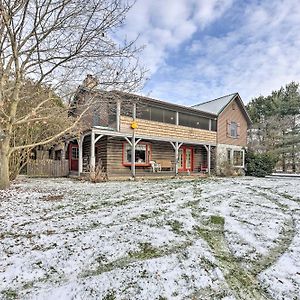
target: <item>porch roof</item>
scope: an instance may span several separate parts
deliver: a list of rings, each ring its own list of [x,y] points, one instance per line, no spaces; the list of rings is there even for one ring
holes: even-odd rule
[[[201,145],[207,145],[216,146],[216,143],[214,143],[203,141],[199,141],[184,139],[169,138],[165,137],[149,136],[140,135],[136,134],[135,137],[136,139],[149,140],[159,141],[166,142],[177,142],[186,144]],[[87,132],[83,135],[87,135],[93,131],[96,134],[114,137],[119,137],[128,138],[132,137],[132,133],[127,133],[109,130],[106,130],[102,128],[93,127],[90,131]]]

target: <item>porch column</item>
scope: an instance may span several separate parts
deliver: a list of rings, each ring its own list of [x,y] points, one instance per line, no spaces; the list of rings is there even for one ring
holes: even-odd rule
[[[116,129],[119,133],[120,129],[120,118],[121,108],[121,104],[120,100],[117,100],[117,104],[116,115]]]
[[[179,156],[178,158],[179,151],[178,142],[176,142],[175,145],[175,176],[179,175],[178,174],[178,164]]]
[[[95,134],[93,130],[91,133],[91,148],[90,165],[90,172],[95,172]]]
[[[135,157],[136,139],[136,135],[135,130],[133,127],[133,132],[131,144],[131,165],[132,177],[135,178],[136,176],[135,161]],[[133,121],[137,120],[136,119],[136,103],[134,103],[133,106]]]
[[[79,148],[78,147],[79,152],[78,163],[78,174],[80,177],[80,175],[83,171],[83,141],[84,137],[82,136],[80,136],[80,138],[78,142]]]
[[[208,145],[208,175],[210,175],[211,171],[211,145]]]
[[[207,159],[208,175],[212,174],[211,173],[211,145],[204,145],[205,148],[207,152]]]
[[[170,142],[173,147],[175,151],[175,176],[179,175],[178,174],[178,170],[179,154],[179,149],[182,145],[184,143],[179,143],[178,141],[174,143],[172,142]]]

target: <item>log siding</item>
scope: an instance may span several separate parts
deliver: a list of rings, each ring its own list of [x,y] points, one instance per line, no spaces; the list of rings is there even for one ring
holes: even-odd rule
[[[217,137],[217,132],[213,131],[198,129],[177,125],[158,122],[145,120],[141,119],[136,119],[138,126],[136,130],[137,135],[153,137],[169,138],[180,139],[198,142],[216,143]],[[120,126],[121,132],[128,133],[132,132],[131,126],[132,118],[124,116],[120,116]]]

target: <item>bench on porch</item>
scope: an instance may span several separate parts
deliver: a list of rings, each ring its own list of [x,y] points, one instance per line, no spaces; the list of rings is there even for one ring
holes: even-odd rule
[[[172,171],[173,169],[173,165],[171,161],[169,160],[166,159],[162,160],[158,160],[157,163],[158,164],[161,166],[161,170],[165,169],[166,171],[166,169]]]

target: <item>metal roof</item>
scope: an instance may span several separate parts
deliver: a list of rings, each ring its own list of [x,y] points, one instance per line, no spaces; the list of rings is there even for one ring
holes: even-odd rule
[[[218,115],[218,114],[222,112],[225,107],[238,95],[238,93],[235,93],[228,95],[215,99],[202,103],[195,105],[192,106],[192,108],[209,113]]]

